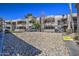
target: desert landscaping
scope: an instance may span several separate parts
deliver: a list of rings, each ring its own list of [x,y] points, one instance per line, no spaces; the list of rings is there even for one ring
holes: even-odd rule
[[[5,53],[8,53],[8,55],[20,55],[29,56],[27,55],[31,56],[35,55],[36,56],[68,56],[69,55],[69,51],[68,51],[67,47],[66,47],[62,37],[62,33],[55,33],[41,32],[24,32],[22,33],[11,33],[5,34],[5,39],[7,40],[4,40],[4,49],[3,49]]]

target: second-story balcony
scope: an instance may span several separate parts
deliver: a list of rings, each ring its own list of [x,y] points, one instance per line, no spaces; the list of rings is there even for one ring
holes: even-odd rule
[[[27,24],[18,24],[15,26],[25,26]]]
[[[28,26],[32,26],[34,24],[31,23],[29,24],[28,25]]]
[[[51,24],[53,23],[46,23],[43,25],[48,26],[56,26],[56,24],[55,23]]]
[[[4,26],[11,27],[11,26],[12,25],[8,24]]]

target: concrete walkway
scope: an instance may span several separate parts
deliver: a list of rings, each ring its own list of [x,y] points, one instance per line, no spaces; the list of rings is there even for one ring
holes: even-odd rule
[[[79,56],[79,48],[75,41],[67,40],[65,41],[64,41],[66,45],[69,50],[69,55],[72,56]]]
[[[75,37],[75,33],[71,33],[73,34],[65,35],[63,37],[65,44],[69,51],[69,55],[72,56],[79,56],[79,45],[75,42],[73,38]]]

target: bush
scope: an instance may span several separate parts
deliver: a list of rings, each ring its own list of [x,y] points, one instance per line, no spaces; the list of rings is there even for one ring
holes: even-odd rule
[[[74,38],[75,40],[79,40],[79,36],[75,36]]]
[[[28,21],[34,25],[32,26],[36,29],[39,29],[41,26],[41,24],[34,19],[30,20],[32,21]]]
[[[79,34],[77,32],[74,38],[75,40],[79,40]]]
[[[66,32],[66,34],[71,34],[72,33],[72,29],[67,29]]]
[[[39,24],[38,22],[33,24],[35,27],[35,29],[39,29],[41,27],[40,23]]]

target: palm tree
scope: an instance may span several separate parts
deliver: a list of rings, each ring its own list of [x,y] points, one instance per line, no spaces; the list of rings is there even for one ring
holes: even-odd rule
[[[5,22],[1,16],[0,18],[0,27],[3,28],[5,27]]]
[[[29,28],[29,20],[27,20],[31,15],[32,17],[32,13],[28,13],[28,14],[24,16],[26,23],[26,29],[28,32]]]
[[[25,18],[29,18],[27,17],[32,16],[32,13],[28,13],[28,14],[23,17]]]
[[[10,31],[12,31],[12,20],[10,20],[11,27],[10,25]],[[16,25],[16,30],[17,28],[17,23]]]
[[[44,27],[43,23],[45,16],[44,12],[42,10],[40,17],[40,26],[41,24],[40,28],[40,32],[43,31]]]
[[[72,32],[74,32],[74,24],[72,16],[72,5],[73,4],[69,3],[70,14],[71,24],[72,28]]]
[[[0,28],[2,28],[2,25],[3,19],[4,18],[0,17]]]

